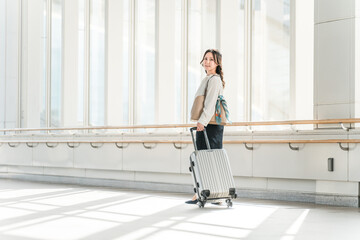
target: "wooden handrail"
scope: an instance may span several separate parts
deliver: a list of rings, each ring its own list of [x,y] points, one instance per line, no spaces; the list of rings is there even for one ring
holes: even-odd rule
[[[192,144],[192,141],[176,140],[51,140],[53,139],[45,140],[0,140],[0,143],[169,143],[188,144]],[[308,143],[360,143],[360,139],[337,139],[309,140],[292,140],[288,139],[274,140],[248,140],[226,140],[222,142],[225,144],[242,144],[246,143],[251,144],[255,144],[278,143],[297,143],[301,144]]]
[[[360,123],[360,118],[352,118],[350,119],[334,119],[314,120],[297,120],[277,121],[270,121],[250,122],[235,122],[231,124],[227,125],[228,126],[256,126],[277,125],[298,125],[319,124],[333,124],[356,123]]]
[[[159,128],[186,128],[195,126],[195,124],[164,124],[162,125],[145,125],[123,126],[105,126],[83,127],[72,127],[50,128],[24,128],[4,129],[0,129],[0,132],[17,132],[40,131],[61,131],[84,130],[115,130],[136,129]],[[235,122],[226,125],[227,127],[236,126],[258,126],[295,125],[321,124],[337,124],[356,123],[360,123],[360,118],[353,118],[349,119],[336,119],[314,120],[298,120],[276,121],[271,121],[249,122]]]
[[[176,140],[51,140],[53,139],[45,140],[0,140],[0,147],[3,143],[7,143],[12,148],[18,147],[20,143],[26,143],[27,146],[31,148],[36,147],[40,143],[45,143],[47,147],[52,148],[56,147],[60,143],[66,143],[70,148],[74,148],[78,147],[82,143],[88,143],[94,148],[101,148],[104,143],[114,143],[118,148],[122,149],[127,147],[131,143],[142,143],[146,149],[152,149],[159,143],[172,143],[176,149],[183,149],[183,146],[178,146],[175,144],[192,144],[192,141]],[[347,144],[352,143],[360,143],[360,139],[334,139],[312,140],[293,140],[285,139],[283,140],[226,140],[222,142],[225,144],[244,144],[246,149],[251,151],[254,150],[254,146],[249,146],[246,144],[276,144],[287,143],[291,150],[297,151],[301,148],[298,146],[292,146],[293,143],[297,144],[316,143],[337,143],[343,151],[348,151],[350,150],[349,146],[342,146],[343,143]],[[155,144],[155,146],[147,146],[144,144]],[[99,146],[93,144],[95,144],[102,144]],[[120,146],[117,144],[123,144]],[[127,145],[122,145],[125,143]]]

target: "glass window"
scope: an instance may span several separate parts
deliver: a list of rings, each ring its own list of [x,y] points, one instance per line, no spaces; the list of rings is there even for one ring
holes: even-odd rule
[[[4,98],[1,97],[4,101],[5,106],[4,111],[0,113],[3,114],[6,128],[13,128],[17,127],[18,105],[18,80],[20,76],[19,73],[19,44],[18,46],[20,36],[19,31],[19,15],[20,11],[19,6],[20,6],[18,1],[6,1],[5,6],[5,35],[4,41],[5,45],[5,50],[4,55],[5,59],[4,74],[5,72],[4,79],[5,83],[4,84],[5,91]]]
[[[196,91],[201,81],[206,75],[204,70],[200,65],[204,52],[208,49],[217,48],[216,44],[217,28],[217,13],[216,0],[193,0],[189,1],[188,44],[188,113],[188,117],[190,113]],[[191,119],[187,119],[188,122]]]
[[[51,127],[60,127],[62,124],[61,116],[62,117],[61,111],[62,93],[62,0],[52,0],[52,4],[51,9],[52,12],[51,17]]]
[[[218,48],[223,55],[224,78],[226,83],[225,95],[229,104],[232,121],[257,121],[284,120],[290,118],[291,93],[295,92],[290,77],[290,0],[188,0],[187,40],[182,34],[184,25],[183,12],[184,0],[159,1],[155,0],[134,0],[135,8],[131,14],[131,1],[103,0],[79,0],[78,22],[78,78],[76,83],[78,88],[77,119],[79,125],[84,124],[84,113],[88,111],[90,125],[116,125],[129,124],[129,113],[134,112],[134,124],[175,123],[182,122],[186,115],[187,123],[194,95],[206,73],[200,64],[204,52],[210,48]],[[63,100],[62,66],[63,38],[63,0],[21,0],[23,10],[21,108],[22,126],[31,127],[62,126]],[[187,89],[182,89],[184,76],[182,62],[187,55],[186,77],[187,81]],[[251,7],[252,26],[246,26],[245,17],[248,5]],[[0,24],[6,24],[4,16],[7,10],[0,9]],[[0,69],[5,68],[5,57],[0,56]],[[166,109],[171,109],[168,118],[163,118],[161,114]],[[135,27],[131,28],[130,22],[133,13],[135,17]],[[132,38],[131,29],[135,30],[133,43],[129,42]],[[6,46],[0,42],[0,50],[5,51]],[[89,29],[85,19],[88,14],[90,22]],[[182,49],[185,40],[189,51]],[[107,5],[118,10],[106,10]],[[135,69],[133,78],[131,73],[128,69]],[[89,79],[84,78],[88,69]],[[6,6],[6,1],[1,1],[2,6]],[[134,58],[134,67],[129,60]],[[89,47],[89,57],[85,48]],[[6,83],[0,79],[0,85]],[[47,120],[47,114],[52,118]],[[131,52],[133,45],[135,52]],[[252,39],[251,43],[245,41]],[[250,32],[251,38],[247,37]]]
[[[90,0],[90,52],[89,75],[89,124],[93,126],[100,126],[105,124],[105,59],[105,0]]]
[[[155,62],[156,58],[155,41],[155,0],[137,0],[135,5],[137,6],[136,20],[135,65],[135,105],[135,124],[150,124],[155,122]]]
[[[20,127],[31,128],[46,127],[46,96],[47,64],[46,60],[47,52],[47,0],[23,0],[21,3],[21,19],[22,23],[21,30],[21,57],[20,102]]]
[[[289,119],[290,109],[290,0],[253,0],[253,21],[252,36],[253,40],[252,45],[252,82],[251,86],[252,94],[252,111],[251,120],[254,121],[284,120]]]

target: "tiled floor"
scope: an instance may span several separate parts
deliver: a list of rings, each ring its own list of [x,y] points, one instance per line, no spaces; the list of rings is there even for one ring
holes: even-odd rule
[[[302,239],[331,240],[360,239],[360,213],[358,208],[343,208],[283,202],[242,199],[235,200],[233,208],[208,204],[201,210],[195,205],[187,205],[183,203],[191,196],[181,194],[153,192],[137,190],[129,190],[93,187],[53,184],[0,179],[0,240],[67,239],[71,240],[80,239],[104,240],[108,239],[137,240],[186,239],[206,240],[219,239],[276,239],[283,240]]]

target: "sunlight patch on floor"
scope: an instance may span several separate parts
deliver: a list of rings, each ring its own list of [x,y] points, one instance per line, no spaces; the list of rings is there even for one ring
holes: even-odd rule
[[[50,239],[67,240],[74,240],[86,237],[98,232],[103,231],[110,228],[119,225],[113,222],[90,219],[75,217],[71,217],[53,216],[58,218],[57,219],[53,219],[40,223],[34,224],[29,226],[21,227],[8,231],[6,231],[3,233],[13,236],[36,239],[41,239],[46,240]]]

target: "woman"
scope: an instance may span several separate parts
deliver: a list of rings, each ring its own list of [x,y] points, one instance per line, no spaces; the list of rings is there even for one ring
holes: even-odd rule
[[[221,149],[223,146],[223,136],[224,126],[220,124],[222,123],[216,120],[215,116],[216,108],[216,104],[218,97],[223,95],[223,89],[225,85],[225,82],[223,78],[222,65],[222,56],[218,50],[213,49],[209,49],[204,53],[203,58],[200,63],[204,68],[207,75],[202,81],[195,95],[195,98],[199,96],[205,95],[204,106],[203,110],[197,122],[196,143],[198,150],[207,149],[203,131],[205,127],[210,145],[211,149]],[[196,194],[192,199],[185,203],[191,204],[195,204],[198,202]]]

